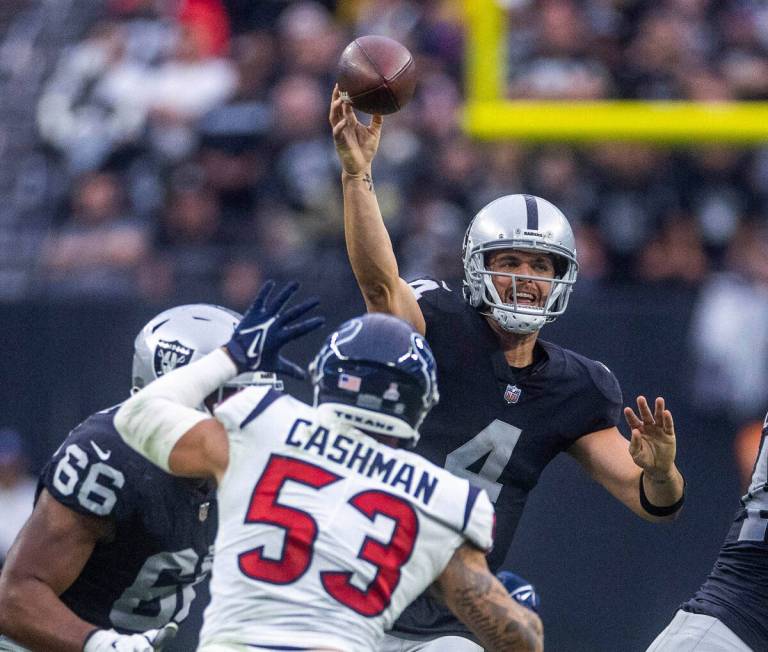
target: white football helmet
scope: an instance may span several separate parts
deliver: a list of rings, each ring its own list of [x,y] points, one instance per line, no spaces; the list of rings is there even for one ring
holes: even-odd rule
[[[475,215],[466,232],[463,245],[464,297],[474,308],[487,308],[488,314],[506,331],[521,334],[537,332],[545,323],[551,322],[564,312],[577,276],[578,266],[573,232],[563,213],[548,201],[531,195],[515,194],[501,197],[486,205]],[[486,267],[486,253],[502,249],[510,249],[542,252],[553,255],[555,264],[555,279],[490,271]],[[516,289],[519,278],[551,282],[551,289],[543,307],[518,304]],[[493,283],[493,275],[513,278],[513,297],[510,303],[503,303]]]
[[[157,315],[145,325],[135,339],[132,372],[132,394],[166,373],[197,360],[225,344],[231,337],[242,316],[236,312],[222,307],[209,304],[190,304],[171,308]],[[225,388],[238,389],[248,386],[270,384],[282,390],[282,383],[273,374],[258,372],[241,374],[220,388],[217,402],[221,401]]]

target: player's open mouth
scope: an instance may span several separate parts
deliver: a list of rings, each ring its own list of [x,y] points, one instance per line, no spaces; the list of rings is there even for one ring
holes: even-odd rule
[[[525,291],[518,291],[516,295],[517,303],[519,305],[523,305],[538,306],[539,302],[537,298],[533,293]],[[515,299],[515,294],[511,292],[507,298],[508,302],[512,303]]]

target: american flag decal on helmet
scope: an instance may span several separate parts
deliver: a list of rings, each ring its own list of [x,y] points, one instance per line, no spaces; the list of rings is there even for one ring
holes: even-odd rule
[[[504,397],[505,401],[509,404],[514,404],[518,402],[521,396],[522,392],[520,388],[515,385],[508,384],[504,393]]]
[[[350,374],[343,373],[339,375],[337,386],[341,389],[354,392],[358,392],[360,391],[362,379],[360,377]]]

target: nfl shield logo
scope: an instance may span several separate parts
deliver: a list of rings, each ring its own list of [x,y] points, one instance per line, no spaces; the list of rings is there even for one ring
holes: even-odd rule
[[[513,404],[518,402],[520,398],[522,391],[520,388],[515,385],[508,384],[504,393],[504,397],[505,401],[509,404]]]
[[[201,523],[207,520],[210,509],[210,502],[205,502],[199,505],[198,518]]]
[[[383,399],[390,401],[398,401],[400,397],[398,383],[392,382],[389,386],[387,390],[383,394]]]

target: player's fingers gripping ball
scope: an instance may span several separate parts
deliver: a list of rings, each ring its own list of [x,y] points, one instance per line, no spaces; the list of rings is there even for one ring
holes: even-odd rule
[[[293,282],[288,284],[273,297],[274,281],[269,280],[263,285],[254,302],[244,316],[226,346],[227,351],[241,373],[251,371],[280,372],[302,379],[307,375],[302,368],[280,355],[280,350],[287,342],[299,338],[323,325],[324,321],[323,317],[314,317],[298,321],[307,312],[317,306],[320,301],[316,298],[309,299],[287,310],[283,310],[292,296],[299,288],[298,283]]]
[[[337,78],[340,92],[345,100],[350,101],[355,109],[371,114],[391,114],[401,109],[413,96],[416,84],[416,71],[413,57],[407,48],[395,40],[380,35],[370,35],[357,38],[345,48],[338,63]]]
[[[537,613],[540,605],[540,600],[538,594],[532,584],[518,575],[510,571],[502,571],[497,574],[497,578],[502,584],[514,600],[523,606],[532,610]]]

